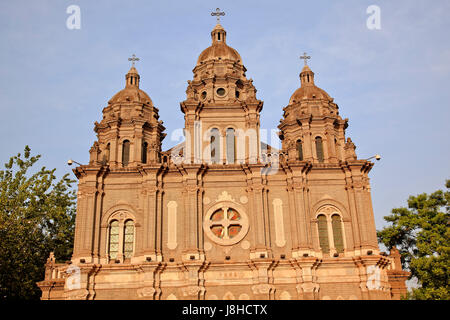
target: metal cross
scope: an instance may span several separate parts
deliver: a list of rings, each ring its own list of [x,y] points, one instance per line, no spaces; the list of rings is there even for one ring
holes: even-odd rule
[[[132,61],[132,67],[136,66],[135,65],[135,62],[141,60],[134,55],[136,54],[133,54],[131,58],[128,58],[128,61]]]
[[[212,16],[217,16],[217,24],[220,24],[220,16],[225,16],[225,12],[220,12],[220,8],[216,8],[216,12],[212,12],[211,15]]]
[[[312,58],[309,56],[307,56],[306,51],[303,56],[300,56],[300,59],[304,59],[305,67],[307,64],[307,60]]]

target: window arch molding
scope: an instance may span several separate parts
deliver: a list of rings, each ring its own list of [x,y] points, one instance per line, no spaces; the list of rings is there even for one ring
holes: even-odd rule
[[[325,240],[320,237],[321,231],[320,233],[319,217],[325,217],[327,229],[326,233],[327,239],[324,239],[329,243],[326,247],[324,253],[328,253],[331,255],[338,253],[342,253],[349,249],[347,243],[347,239],[344,221],[345,222],[342,212],[335,206],[328,203],[320,206],[315,211],[314,217],[312,220],[313,224],[316,224],[317,239],[316,244],[321,250],[324,250],[321,246],[321,242]],[[338,226],[339,230],[335,230],[334,222],[336,216],[340,222]],[[324,227],[322,224],[322,228]]]
[[[123,248],[124,244],[123,234],[125,227],[125,223],[131,220],[134,224],[134,228],[133,251],[135,254],[139,239],[138,235],[138,231],[141,225],[141,216],[138,211],[134,209],[131,205],[124,203],[119,202],[119,203],[113,206],[103,214],[101,221],[101,247],[102,257],[106,259],[109,263],[110,225],[114,221],[119,221],[119,229],[121,232],[119,236],[119,241],[123,243],[121,243],[120,248]],[[123,254],[123,249],[120,252],[118,261],[123,262],[124,258],[122,254]]]
[[[101,227],[106,228],[110,222],[111,221],[121,212],[123,212],[124,213],[123,218],[128,218],[132,219],[135,223],[136,226],[140,226],[141,220],[141,215],[138,210],[137,210],[132,206],[127,203],[120,201],[117,204],[111,207],[106,211],[103,213],[101,221]]]
[[[211,132],[214,128],[215,129],[221,134],[222,134],[222,129],[218,126],[216,125],[218,124],[213,124],[209,126],[205,131],[205,132],[208,136],[208,138],[211,134]]]
[[[344,222],[350,222],[351,218],[345,206],[340,202],[333,199],[327,197],[327,198],[321,200],[315,203],[311,208],[311,212],[314,212],[314,217],[312,217],[312,220],[317,218],[319,214],[320,209],[322,209],[322,207],[329,206],[335,207],[340,213],[341,216]]]
[[[108,258],[108,261],[113,260],[118,260],[122,262],[126,259],[124,247],[125,247],[125,228],[128,223],[132,221],[133,227],[133,237],[132,241],[133,245],[132,253],[136,253],[136,220],[133,214],[128,211],[123,210],[119,210],[110,215],[107,221],[106,244],[106,254]],[[112,223],[116,223],[118,228],[118,232],[117,237],[118,237],[117,246],[118,244],[117,252],[115,257],[110,257],[110,246],[111,240],[110,238],[111,234],[110,230],[111,230]]]

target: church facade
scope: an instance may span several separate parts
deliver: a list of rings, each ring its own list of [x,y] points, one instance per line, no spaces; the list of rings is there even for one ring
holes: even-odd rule
[[[46,266],[45,280],[38,283],[42,291],[42,299],[220,299],[398,299],[406,293],[405,281],[409,273],[402,271],[398,251],[389,255],[380,252],[377,241],[368,174],[373,166],[372,162],[357,158],[353,142],[344,135],[349,121],[341,118],[338,106],[330,96],[315,84],[315,74],[306,63],[300,74],[300,87],[291,96],[278,126],[281,150],[261,142],[260,117],[264,103],[256,97],[256,90],[237,51],[227,45],[227,34],[219,22],[211,32],[212,44],[200,54],[186,91],[187,98],[179,104],[185,120],[185,141],[169,150],[162,150],[165,128],[151,99],[140,87],[140,76],[134,65],[125,76],[125,88],[112,97],[103,111],[102,121],[94,123],[97,139],[90,150],[90,164],[77,167],[74,172],[79,181],[74,250],[71,262],[57,263],[51,254]]]

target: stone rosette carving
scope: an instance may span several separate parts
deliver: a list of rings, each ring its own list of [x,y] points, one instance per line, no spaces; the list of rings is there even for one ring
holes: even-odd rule
[[[254,294],[268,294],[270,293],[274,290],[274,286],[269,284],[260,284],[252,286],[252,290]]]
[[[66,299],[69,300],[87,300],[87,299],[89,295],[89,290],[85,289],[81,289],[77,290],[71,291],[66,294]]]
[[[156,289],[152,287],[143,287],[145,288],[138,289],[137,293],[139,297],[143,298],[146,297],[153,297],[156,291]]]
[[[204,288],[203,288],[199,286],[189,286],[182,289],[183,296],[198,296],[198,294],[204,291]]]

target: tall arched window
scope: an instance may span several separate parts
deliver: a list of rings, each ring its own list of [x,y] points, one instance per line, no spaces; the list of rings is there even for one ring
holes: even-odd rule
[[[315,139],[316,151],[317,157],[319,162],[323,162],[324,160],[323,145],[322,138],[320,137],[316,137]]]
[[[130,157],[130,142],[129,140],[125,140],[124,142],[123,140],[122,153],[122,164],[124,167],[128,165]]]
[[[117,259],[119,250],[119,223],[117,220],[113,220],[110,224],[109,231],[109,256],[111,260],[113,260]]]
[[[214,129],[211,129],[210,146],[211,163],[219,163],[220,161],[220,137],[219,130],[216,128],[212,128]]]
[[[297,156],[298,160],[303,161],[303,153],[302,142],[299,138],[299,140],[297,140],[296,144]]]
[[[144,164],[148,163],[147,162],[148,143],[147,142],[143,142],[142,145],[141,158],[141,162]]]
[[[318,218],[318,225],[319,241],[322,252],[327,253],[330,251],[328,235],[328,230],[327,219],[325,215],[319,215]]]
[[[227,162],[231,164],[234,163],[235,163],[236,158],[235,157],[236,152],[235,145],[235,130],[232,128],[228,128],[226,132],[226,138]]]
[[[110,143],[108,143],[106,147],[105,153],[106,161],[109,161],[110,159]]]
[[[123,245],[124,251],[124,257],[125,259],[129,259],[133,255],[134,243],[134,223],[132,220],[128,220],[125,222],[124,229],[124,247]]]
[[[336,214],[332,216],[332,224],[333,236],[335,248],[338,253],[343,253],[344,251],[344,246],[342,228],[341,217]]]

